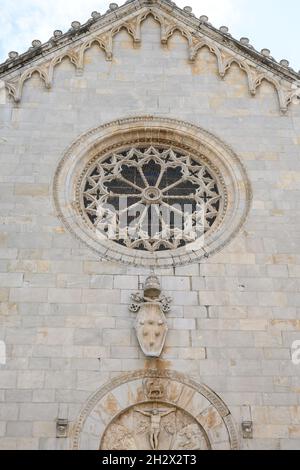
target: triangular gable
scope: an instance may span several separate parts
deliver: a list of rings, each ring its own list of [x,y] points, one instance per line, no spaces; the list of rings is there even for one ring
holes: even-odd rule
[[[141,43],[141,24],[151,14],[161,27],[161,43],[166,44],[175,31],[179,31],[188,42],[188,61],[195,62],[198,53],[203,47],[207,47],[217,58],[219,74],[223,79],[233,63],[237,65],[247,74],[249,91],[253,96],[264,80],[274,85],[277,92],[281,111],[286,112],[290,103],[300,99],[300,75],[290,68],[284,60],[279,64],[274,59],[256,51],[245,41],[236,41],[224,28],[220,31],[216,29],[207,22],[205,16],[198,20],[187,6],[183,11],[173,3],[167,0],[132,0],[120,7],[113,3],[105,16],[95,13],[89,21],[83,25],[75,22],[71,30],[64,34],[57,33],[49,42],[43,45],[34,42],[34,47],[20,56],[12,58],[0,66],[0,77],[4,81],[8,92],[17,103],[21,101],[23,86],[26,80],[30,79],[34,73],[38,73],[48,89],[52,87],[54,69],[64,58],[68,57],[79,73],[84,71],[84,53],[95,43],[104,51],[108,61],[112,60],[113,56],[114,37],[121,30],[125,28],[135,44]]]

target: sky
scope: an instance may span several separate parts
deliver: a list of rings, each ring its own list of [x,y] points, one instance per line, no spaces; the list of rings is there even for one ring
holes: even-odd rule
[[[238,39],[244,36],[249,37],[253,46],[259,50],[266,48],[270,49],[273,57],[277,60],[288,59],[291,65],[296,71],[300,70],[300,51],[299,42],[300,30],[299,26],[300,10],[300,0],[175,0],[178,6],[183,7],[187,5],[191,6],[196,16],[207,15],[210,21],[215,27],[228,26],[232,35]],[[83,23],[87,21],[92,11],[99,11],[102,15],[106,12],[112,0],[20,0],[16,1],[8,0],[0,0],[0,63],[4,62],[7,58],[9,51],[25,52],[31,45],[32,40],[38,39],[44,42],[50,38],[55,29],[68,30],[72,21],[77,20]],[[118,5],[124,4],[125,0],[121,0]]]

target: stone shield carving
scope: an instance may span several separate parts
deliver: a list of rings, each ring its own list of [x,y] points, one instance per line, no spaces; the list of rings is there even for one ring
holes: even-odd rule
[[[165,343],[168,327],[165,313],[170,312],[170,303],[172,299],[161,294],[161,289],[159,279],[155,274],[151,274],[146,280],[144,285],[143,296],[139,293],[132,294],[131,297],[132,302],[129,307],[130,312],[137,313],[135,325],[136,334],[141,348],[146,357],[160,357]]]
[[[73,443],[72,448],[86,450],[222,450],[239,449],[238,437],[230,411],[220,397],[213,392],[209,387],[198,383],[181,374],[170,371],[148,370],[141,370],[112,379],[109,383],[96,392],[86,404],[72,428]]]
[[[135,324],[135,329],[140,346],[144,354],[148,357],[158,357],[161,355],[168,329],[167,322],[164,314],[159,303],[151,303],[149,302],[142,305],[137,316]]]

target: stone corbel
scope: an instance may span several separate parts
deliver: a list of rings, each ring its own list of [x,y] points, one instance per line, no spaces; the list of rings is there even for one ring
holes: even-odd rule
[[[292,83],[291,89],[288,93],[286,99],[286,104],[287,108],[290,104],[294,104],[299,105],[300,103],[300,81],[299,83],[293,84]]]
[[[16,84],[9,82],[5,82],[5,86],[8,92],[8,95],[12,97],[16,103],[20,102],[21,100],[21,95],[20,91],[17,91],[17,87]]]
[[[159,23],[161,27],[161,42],[164,46],[165,45],[167,44],[169,39],[177,28],[178,28],[178,24],[176,22],[167,20],[167,19],[155,12],[152,12],[154,19],[159,22]]]
[[[100,36],[99,40],[100,40],[99,44],[103,49],[105,52],[107,61],[112,61],[113,55],[113,38],[111,32],[108,32]]]

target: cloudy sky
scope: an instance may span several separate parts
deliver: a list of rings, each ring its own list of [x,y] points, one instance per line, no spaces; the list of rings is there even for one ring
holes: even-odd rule
[[[300,67],[299,27],[300,9],[300,0],[176,0],[177,5],[182,7],[188,5],[192,6],[194,13],[198,16],[205,14],[209,17],[212,24],[217,27],[224,25],[228,26],[232,35],[238,39],[243,36],[249,37],[253,45],[259,50],[265,47],[270,49],[274,57],[278,60],[285,58],[290,60],[292,66],[298,71]],[[6,0],[0,0],[0,63],[6,60],[8,52],[14,50],[22,53],[29,48],[33,39],[39,39],[44,42],[50,38],[54,29],[68,30],[73,19],[84,23],[89,17],[91,12],[96,10],[101,13],[105,13],[111,0]],[[119,0],[119,5],[123,4],[126,0]]]

